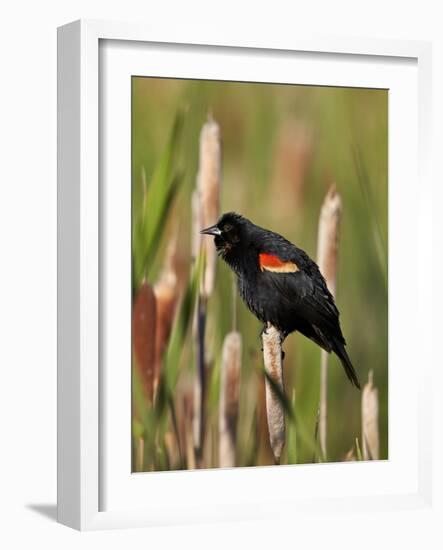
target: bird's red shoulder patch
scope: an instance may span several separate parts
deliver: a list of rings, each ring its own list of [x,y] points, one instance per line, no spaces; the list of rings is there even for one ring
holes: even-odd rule
[[[261,271],[268,270],[266,271],[281,273],[293,273],[299,271],[298,267],[295,262],[281,260],[278,256],[271,254],[263,253],[259,253],[259,264]]]

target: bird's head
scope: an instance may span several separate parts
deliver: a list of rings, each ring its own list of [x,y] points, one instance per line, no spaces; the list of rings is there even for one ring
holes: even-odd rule
[[[234,259],[238,252],[248,244],[249,240],[249,232],[248,228],[251,222],[237,213],[231,212],[222,215],[216,224],[201,231],[202,234],[214,236],[214,243],[219,254],[222,258],[229,262],[230,259]]]

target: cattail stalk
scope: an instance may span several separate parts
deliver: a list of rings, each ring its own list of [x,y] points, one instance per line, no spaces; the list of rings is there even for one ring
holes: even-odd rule
[[[371,370],[368,377],[368,381],[363,389],[362,396],[361,410],[362,418],[362,452],[363,460],[379,460],[379,430],[378,421],[379,411],[378,390],[373,383],[373,371]]]
[[[200,468],[202,464],[203,445],[205,426],[206,379],[205,350],[206,308],[206,300],[200,296],[197,302],[196,323],[196,337],[197,341],[196,350],[196,363],[197,371],[194,379],[193,404],[193,429],[194,447],[197,465]]]
[[[228,467],[234,467],[236,463],[236,444],[238,412],[239,408],[240,378],[242,346],[241,334],[237,332],[231,332],[225,336],[222,353],[220,391],[219,412],[219,466],[223,468]]]
[[[151,286],[145,280],[138,291],[134,302],[133,311],[133,343],[135,359],[135,365],[137,369],[141,383],[144,396],[151,405],[153,401],[155,380],[155,351],[156,329],[156,300],[154,292]]]
[[[202,462],[202,453],[205,427],[206,361],[204,344],[205,340],[207,302],[214,289],[217,256],[215,248],[211,239],[201,239],[200,230],[216,223],[219,216],[220,209],[221,165],[222,160],[221,151],[221,139],[219,126],[210,116],[203,126],[200,135],[199,164],[196,189],[192,200],[193,220],[193,236],[192,253],[195,258],[200,250],[204,252],[205,263],[199,297],[197,301],[197,310],[195,323],[197,366],[197,372],[194,382],[194,392],[193,423],[194,445],[197,463],[200,467]]]
[[[257,370],[258,377],[257,382],[257,402],[256,415],[255,432],[254,436],[257,441],[257,464],[270,464],[275,461],[275,460],[269,441],[269,433],[266,403],[266,376],[263,376],[262,372]]]
[[[203,125],[200,136],[200,146],[199,165],[197,179],[197,189],[199,200],[198,215],[201,226],[200,229],[213,225],[217,222],[220,212],[221,165],[221,138],[219,125],[210,117],[207,122]],[[205,254],[205,266],[202,284],[201,293],[203,297],[208,298],[212,293],[214,287],[217,255],[215,248],[211,239],[205,238],[202,243]]]
[[[264,366],[267,375],[266,380],[266,402],[267,418],[270,442],[276,464],[280,463],[281,456],[285,441],[285,412],[281,397],[273,387],[277,387],[283,396],[284,392],[282,343],[283,339],[281,332],[269,322],[262,334]]]
[[[331,185],[327,193],[322,206],[319,220],[318,239],[318,256],[317,260],[320,271],[325,279],[329,290],[335,297],[336,285],[337,259],[339,229],[342,207],[341,198],[336,190],[335,185]],[[327,460],[327,396],[328,370],[329,354],[322,349],[321,355],[320,398],[319,433],[320,446],[324,460]]]

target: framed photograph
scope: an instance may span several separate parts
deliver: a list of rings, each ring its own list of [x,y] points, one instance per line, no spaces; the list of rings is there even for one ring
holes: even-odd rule
[[[429,315],[429,286],[420,267],[429,263],[432,252],[420,243],[426,233],[430,190],[427,155],[430,139],[430,47],[428,43],[297,36],[288,42],[205,41],[204,37],[164,36],[140,26],[83,20],[58,29],[58,98],[58,235],[58,520],[78,530],[269,518],[291,519],[294,514],[372,512],[390,514],[406,508],[432,512],[430,353],[421,346],[427,329],[419,320]]]

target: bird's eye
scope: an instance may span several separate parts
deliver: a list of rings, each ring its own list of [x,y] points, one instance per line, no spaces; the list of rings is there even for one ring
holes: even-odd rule
[[[225,224],[223,227],[223,231],[225,232],[229,232],[232,228],[232,225],[230,224]]]

